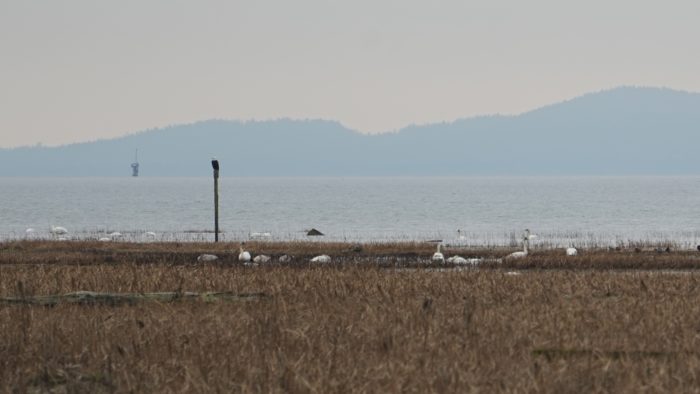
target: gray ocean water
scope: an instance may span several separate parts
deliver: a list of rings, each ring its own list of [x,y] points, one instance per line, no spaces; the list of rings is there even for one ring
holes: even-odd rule
[[[681,248],[694,248],[700,241],[700,177],[471,177],[457,178],[220,178],[220,215],[221,239],[226,241],[249,239],[252,233],[270,232],[270,240],[308,239],[304,231],[314,227],[326,235],[314,240],[375,241],[422,240],[436,239],[467,245],[512,245],[523,229],[528,228],[538,235],[537,244],[543,247],[574,246],[611,246],[628,242],[671,242]],[[206,178],[126,178],[0,178],[0,239],[50,238],[49,225],[67,227],[69,239],[95,239],[115,231],[122,233],[121,239],[132,241],[213,241],[213,180]],[[144,232],[155,232],[156,236],[147,237]]]

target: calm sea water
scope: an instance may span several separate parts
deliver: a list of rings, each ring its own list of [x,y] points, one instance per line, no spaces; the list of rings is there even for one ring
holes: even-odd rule
[[[220,224],[223,240],[248,239],[251,232],[270,232],[272,240],[307,239],[304,230],[314,227],[325,233],[323,240],[374,241],[442,239],[449,242],[477,245],[514,244],[517,234],[527,227],[539,235],[537,242],[540,246],[604,246],[631,241],[673,242],[681,247],[694,248],[700,241],[700,177],[486,177],[475,178],[221,178],[220,183]],[[0,239],[27,238],[26,228],[36,229],[29,237],[48,238],[50,224],[67,227],[71,239],[97,238],[114,231],[121,231],[125,240],[148,241],[145,231],[156,232],[155,240],[213,240],[213,180],[205,178],[0,178]],[[457,239],[456,229],[462,229],[465,239]]]

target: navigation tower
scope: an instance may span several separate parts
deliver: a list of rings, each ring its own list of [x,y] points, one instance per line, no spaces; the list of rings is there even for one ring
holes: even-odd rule
[[[138,149],[136,149],[135,155],[135,159],[133,163],[131,163],[132,172],[132,176],[134,177],[138,177],[139,172],[138,153]]]

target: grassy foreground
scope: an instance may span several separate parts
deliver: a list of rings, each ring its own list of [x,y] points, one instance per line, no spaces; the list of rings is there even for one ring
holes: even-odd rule
[[[122,293],[189,292],[225,292],[233,294],[265,294],[249,300],[189,300],[110,305],[61,303],[51,306],[0,304],[0,392],[472,392],[699,391],[700,373],[700,276],[671,268],[695,268],[696,255],[689,252],[657,254],[652,251],[589,252],[568,261],[557,251],[538,251],[524,261],[476,270],[429,270],[422,263],[433,251],[430,245],[362,245],[362,249],[344,244],[248,244],[272,255],[291,253],[299,259],[296,264],[247,267],[236,264],[232,245],[176,244],[124,244],[22,242],[0,245],[0,297],[53,295],[82,291]],[[345,263],[325,266],[309,265],[302,260],[323,250]],[[195,264],[197,253],[212,252],[221,256],[220,262]],[[503,255],[506,250],[460,251],[462,255]],[[606,260],[613,268],[656,268],[660,270],[604,270]],[[521,275],[508,274],[515,268],[526,268]]]

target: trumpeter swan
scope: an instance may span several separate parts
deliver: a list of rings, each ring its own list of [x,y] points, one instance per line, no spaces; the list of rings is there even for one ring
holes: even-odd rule
[[[51,225],[50,228],[50,233],[55,236],[62,235],[64,235],[68,233],[68,230],[64,227],[59,226],[55,226]]]
[[[201,262],[205,262],[214,261],[218,260],[218,256],[210,254],[202,254],[197,257],[197,261]]]
[[[148,237],[154,238],[156,237],[156,233],[151,231],[147,231],[149,232],[145,232],[145,235]]]
[[[522,275],[520,274],[522,273],[515,271],[508,271],[510,272],[506,272],[505,275],[512,276]]]
[[[112,238],[113,239],[122,237],[122,234],[120,232],[116,232],[116,231],[108,234],[108,236]]]
[[[529,252],[529,240],[537,237],[534,235],[530,234],[530,230],[526,228],[523,238],[523,251],[514,252],[505,257],[508,259],[515,259],[524,258],[528,256]]]
[[[437,249],[436,253],[433,254],[431,258],[431,261],[437,263],[444,263],[445,261],[444,255],[441,252],[441,245],[439,242],[437,245]]]
[[[251,258],[251,256],[249,252],[244,250],[243,245],[246,243],[241,243],[239,247],[239,251],[238,260],[244,262],[250,262]]]
[[[102,237],[98,239],[98,241],[103,242],[108,242],[112,240],[111,238],[107,237]]]
[[[462,234],[462,230],[461,229],[457,229],[457,233],[458,235],[457,239],[460,241],[464,241],[468,238],[466,236]]]
[[[446,262],[458,265],[477,265],[483,262],[483,258],[464,258],[460,256],[456,255],[457,256],[452,256],[447,259]]]
[[[254,233],[249,233],[249,238],[252,239],[267,239],[271,238],[271,233],[269,232],[252,232]]]
[[[280,263],[287,263],[292,261],[293,257],[285,254],[285,255],[280,256],[279,259],[278,259]]]
[[[577,256],[578,252],[576,248],[572,247],[568,247],[566,250],[566,255],[569,256]]]
[[[331,257],[327,255],[320,255],[311,259],[310,261],[314,263],[327,263],[331,262]]]
[[[266,263],[270,261],[271,259],[271,257],[267,255],[261,255],[263,254],[259,255],[258,255],[253,258],[253,262],[258,263]]]

